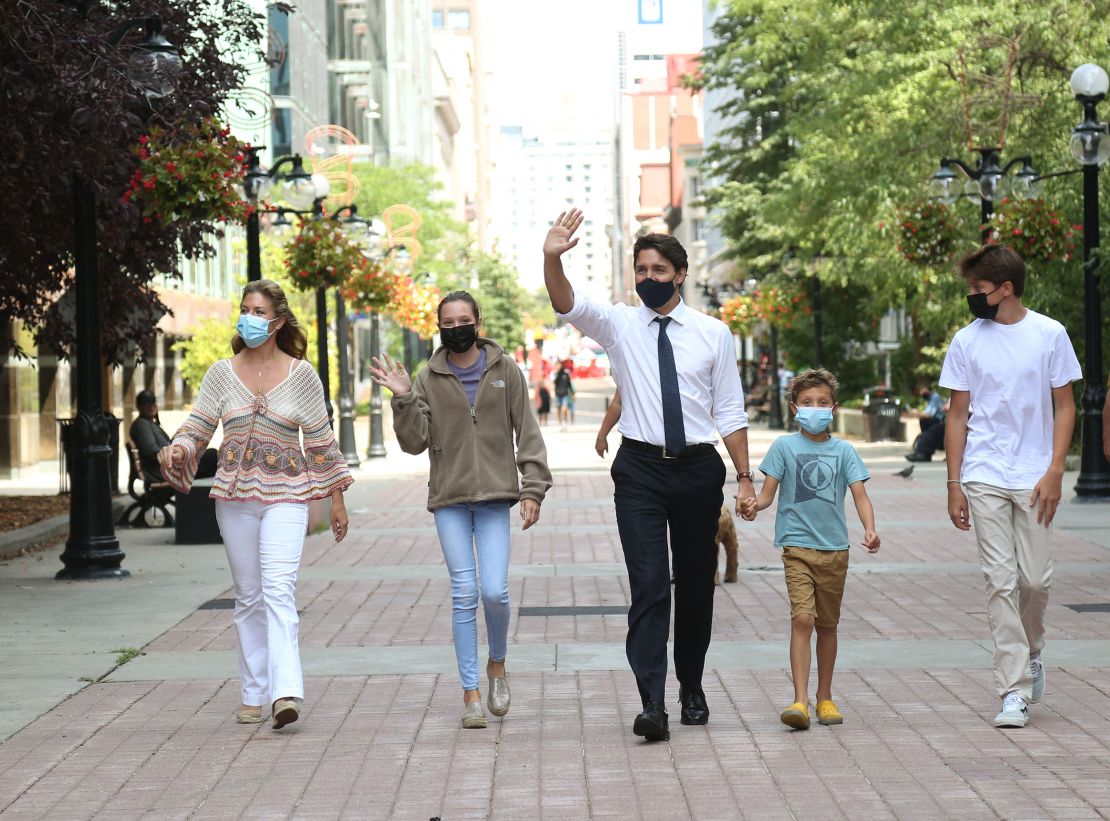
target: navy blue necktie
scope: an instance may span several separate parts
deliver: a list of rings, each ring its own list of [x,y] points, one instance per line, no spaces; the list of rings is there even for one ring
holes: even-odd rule
[[[656,317],[653,321],[659,323],[658,342],[658,354],[665,446],[671,455],[677,455],[686,445],[682,407],[677,373],[672,346],[667,335],[667,327],[672,317]]]

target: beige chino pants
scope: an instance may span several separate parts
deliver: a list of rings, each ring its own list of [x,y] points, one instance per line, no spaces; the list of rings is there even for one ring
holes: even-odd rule
[[[972,523],[976,536],[980,561],[987,588],[987,614],[995,644],[994,669],[1000,698],[1011,692],[1019,692],[1028,703],[1031,697],[1030,654],[1039,653],[1044,645],[1044,620],[1052,574],[1050,542],[1051,529],[1037,523],[1037,508],[1029,506],[1033,490],[1010,490],[974,482],[964,485]]]

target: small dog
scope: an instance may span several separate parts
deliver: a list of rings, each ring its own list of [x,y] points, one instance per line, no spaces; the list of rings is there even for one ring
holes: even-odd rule
[[[737,582],[738,564],[738,542],[733,512],[727,505],[722,507],[719,518],[716,539],[718,547],[723,546],[726,554],[725,583],[733,583]],[[714,583],[717,585],[722,584],[719,569],[714,576]],[[671,583],[674,584],[674,575],[672,570]]]
[[[733,583],[737,582],[738,562],[738,542],[734,519],[734,512],[727,505],[722,507],[719,518],[716,539],[718,545],[724,547],[726,558],[726,563],[724,583]],[[719,571],[715,576],[715,584],[721,584]]]

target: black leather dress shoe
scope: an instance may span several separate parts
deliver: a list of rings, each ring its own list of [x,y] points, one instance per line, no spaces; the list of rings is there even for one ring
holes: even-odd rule
[[[709,712],[703,690],[700,686],[687,687],[680,684],[681,720],[682,725],[704,725],[708,723]]]
[[[930,455],[923,454],[917,451],[913,451],[905,455],[905,457],[908,461],[915,462],[932,462],[932,456]]]
[[[641,713],[635,719],[633,729],[635,735],[644,737],[649,741],[669,741],[668,715],[660,702],[648,702]]]

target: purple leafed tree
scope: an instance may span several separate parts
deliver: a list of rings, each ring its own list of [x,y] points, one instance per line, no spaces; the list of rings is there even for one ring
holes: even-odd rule
[[[165,219],[144,223],[136,206],[121,199],[138,161],[131,149],[152,124],[167,126],[217,114],[229,93],[242,84],[245,71],[240,61],[257,57],[264,44],[265,20],[244,0],[3,0],[0,4],[0,98],[3,102],[4,125],[0,137],[3,165],[0,180],[4,225],[0,233],[0,321],[21,320],[35,331],[36,342],[70,355],[74,342],[72,297],[62,298],[73,282],[73,178],[82,178],[97,192],[102,352],[107,363],[128,362],[155,333],[155,324],[166,309],[149,284],[161,274],[177,276],[180,257],[204,257],[215,252],[207,238],[219,233],[219,226],[209,222]],[[129,61],[144,33],[132,31],[114,48],[107,39],[122,21],[160,14],[164,36],[178,48],[183,66],[172,95],[152,101],[129,73]]]

